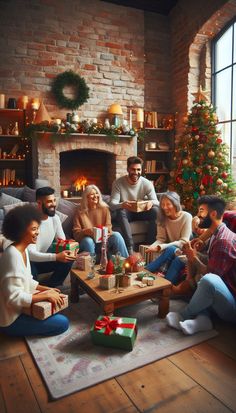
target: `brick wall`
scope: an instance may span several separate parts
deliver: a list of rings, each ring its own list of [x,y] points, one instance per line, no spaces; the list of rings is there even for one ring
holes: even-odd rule
[[[80,113],[83,118],[98,118],[105,114],[109,106],[115,102],[121,102],[124,112],[128,106],[143,106],[144,92],[144,16],[142,11],[113,5],[96,0],[85,1],[81,0],[53,0],[49,2],[44,0],[11,0],[1,3],[0,26],[0,91],[8,96],[17,96],[25,95],[42,98],[51,116],[65,116],[66,110],[59,111],[50,93],[50,84],[53,77],[57,74],[69,69],[74,70],[84,77],[90,89],[90,97],[87,103],[81,107]]]

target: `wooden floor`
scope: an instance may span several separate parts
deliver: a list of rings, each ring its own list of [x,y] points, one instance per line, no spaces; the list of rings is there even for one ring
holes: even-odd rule
[[[205,413],[212,412],[217,413],[236,412],[236,328],[217,321],[216,327],[220,334],[215,338],[191,348],[161,360],[88,389],[55,401],[49,401],[46,389],[35,364],[23,339],[10,339],[0,335],[0,380],[1,384],[0,401],[0,413],[7,413],[96,413],[100,412],[115,413],[154,412],[173,413]]]

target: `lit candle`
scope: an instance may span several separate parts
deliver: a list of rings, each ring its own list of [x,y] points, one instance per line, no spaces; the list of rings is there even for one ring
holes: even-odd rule
[[[34,98],[32,101],[31,106],[33,110],[38,110],[39,108],[39,99],[38,98]]]
[[[130,109],[129,114],[129,126],[131,130],[132,128],[132,109]]]
[[[130,271],[130,265],[127,261],[124,265],[125,269],[125,274],[128,274]]]
[[[0,94],[0,108],[3,109],[5,108],[5,94]]]
[[[67,198],[69,193],[68,194],[68,190],[63,190],[62,192],[62,196],[65,198]]]
[[[144,112],[142,108],[138,108],[137,111],[137,121],[141,123],[145,122],[144,121]]]
[[[24,95],[24,97],[23,95],[21,99],[22,101],[22,108],[25,109],[27,108],[28,103],[29,99],[28,96]]]

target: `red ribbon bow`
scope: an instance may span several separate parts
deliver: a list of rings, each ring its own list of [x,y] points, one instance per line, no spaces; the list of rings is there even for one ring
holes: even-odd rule
[[[69,244],[70,242],[74,242],[74,240],[72,239],[66,239],[66,240],[58,238],[56,244],[56,253],[60,252],[60,248],[58,247],[62,246],[63,249],[61,250],[65,250],[68,243]]]
[[[94,327],[95,330],[103,330],[101,329],[105,328],[104,334],[107,335],[109,335],[119,327],[120,328],[125,328],[134,329],[137,335],[137,332],[135,324],[131,323],[121,323],[121,318],[112,319],[108,316],[102,316],[104,317],[100,320],[96,320]]]

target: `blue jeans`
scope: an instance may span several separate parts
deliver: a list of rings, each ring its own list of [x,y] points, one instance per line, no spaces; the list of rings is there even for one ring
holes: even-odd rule
[[[190,319],[195,317],[200,313],[205,312],[209,309],[213,309],[218,316],[222,319],[228,322],[232,322],[236,323],[236,298],[232,294],[222,279],[216,274],[208,273],[199,281],[197,288],[189,303],[181,312],[182,317],[185,319]]]
[[[128,253],[124,240],[122,236],[119,232],[113,232],[111,236],[108,239],[108,256],[115,254],[119,251],[120,252],[122,257],[126,258],[128,257]],[[93,253],[100,254],[101,247],[101,243],[95,243],[93,239],[90,237],[86,236],[81,240],[80,245],[80,252],[86,251],[90,253]]]
[[[60,314],[56,314],[44,320],[39,320],[31,316],[26,315],[22,313],[12,324],[6,327],[0,327],[0,332],[12,336],[32,336],[37,335],[46,336],[57,335],[61,334],[67,330],[69,326],[69,320],[65,316]]]
[[[49,279],[46,283],[47,286],[52,287],[56,287],[63,284],[64,281],[71,269],[72,263],[73,265],[73,261],[67,263],[56,261],[38,262],[34,262],[30,261],[31,267],[31,272],[33,276],[34,279],[37,280],[39,274],[48,273],[48,272],[52,272],[52,273]]]
[[[178,283],[179,279],[180,271],[184,268],[185,264],[181,261],[179,257],[175,256],[175,252],[177,248],[176,246],[170,246],[165,249],[157,258],[146,266],[146,269],[150,271],[150,272],[154,272],[158,271],[163,264],[167,264],[168,268],[167,272],[166,273],[165,278],[171,282],[175,285]]]

